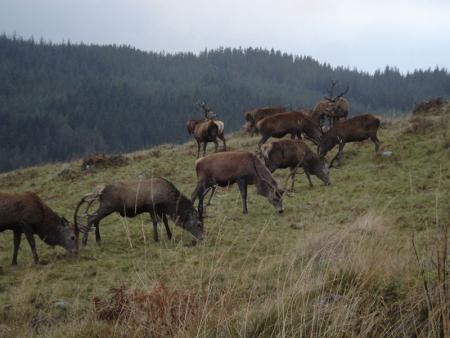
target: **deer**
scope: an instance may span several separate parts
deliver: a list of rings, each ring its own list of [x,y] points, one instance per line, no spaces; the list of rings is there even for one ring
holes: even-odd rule
[[[197,159],[200,155],[200,148],[203,143],[203,157],[206,153],[207,143],[212,142],[215,144],[215,152],[219,151],[218,150],[218,144],[217,140],[219,132],[219,128],[217,124],[213,121],[209,120],[194,120],[192,119],[187,122],[186,127],[189,135],[193,135],[197,143]]]
[[[350,87],[349,87],[348,83],[345,90],[336,96],[333,95],[334,89],[338,82],[338,81],[332,79],[330,87],[327,91],[329,95],[324,97],[324,100],[320,101],[313,109],[312,118],[316,123],[323,124],[321,121],[326,117],[330,121],[330,126],[340,119],[346,119],[348,115],[349,107],[349,101],[342,96],[348,93]]]
[[[258,144],[259,149],[270,137],[280,138],[290,133],[292,140],[296,137],[300,139],[304,135],[316,144],[319,143],[322,136],[322,132],[318,125],[308,118],[304,112],[300,111],[295,111],[291,112],[286,112],[267,117],[261,120],[257,123],[257,127],[261,135],[261,138]]]
[[[246,123],[244,126],[244,131],[248,133],[252,136],[258,133],[258,130],[256,126],[258,122],[262,119],[266,117],[275,115],[286,111],[285,107],[281,107],[275,106],[277,107],[266,107],[258,108],[245,112],[244,116],[245,116]]]
[[[294,193],[294,188],[295,178],[298,168],[302,167],[312,189],[313,186],[310,175],[315,175],[326,185],[331,185],[328,168],[323,158],[321,158],[308,147],[306,143],[299,139],[291,140],[287,139],[264,144],[261,147],[259,154],[264,160],[267,167],[271,173],[278,169],[290,168],[290,174],[289,176],[292,180],[290,191]]]
[[[83,235],[82,245],[86,246],[88,238],[88,234],[92,227],[95,226],[95,235],[96,241],[99,245],[101,241],[99,226],[101,220],[113,213],[117,213],[124,217],[128,217],[132,218],[143,213],[148,213],[153,225],[153,238],[155,242],[159,241],[157,229],[158,220],[162,219],[165,226],[168,238],[172,239],[172,234],[169,227],[167,216],[169,216],[176,224],[192,234],[196,239],[191,243],[194,244],[203,239],[203,225],[200,221],[198,214],[191,201],[176,188],[174,184],[163,178],[151,178],[153,179],[122,181],[98,187],[94,192],[84,195],[77,205],[74,215],[74,220]],[[98,208],[94,213],[90,213],[91,205],[96,201],[100,202]],[[87,218],[87,223],[82,221],[83,218]],[[79,213],[84,208],[84,214]]]
[[[13,231],[14,235],[14,248],[12,261],[12,265],[17,265],[17,258],[22,236],[24,234],[31,248],[33,259],[35,264],[39,263],[34,236],[35,234],[48,245],[53,246],[57,245],[66,249],[71,255],[78,255],[78,230],[75,224],[71,224],[62,216],[60,216],[44,203],[37,194],[32,192],[14,193],[8,193],[0,192],[0,232],[7,230]]]
[[[248,214],[247,201],[247,186],[255,184],[257,188],[257,193],[266,197],[279,213],[283,213],[282,198],[284,191],[280,188],[268,169],[264,165],[253,153],[246,151],[231,151],[222,153],[212,154],[197,160],[195,166],[198,180],[196,187],[191,196],[191,201],[194,202],[199,198],[198,207],[198,211],[201,219],[203,219],[203,201],[205,196],[211,188],[212,191],[210,197],[210,201],[217,186],[224,187],[237,183],[241,195],[243,207],[243,214]]]
[[[345,120],[339,121],[328,131],[324,134],[319,145],[318,144],[317,151],[321,159],[332,149],[337,145],[339,145],[339,151],[330,163],[329,167],[331,168],[336,160],[339,167],[344,147],[346,143],[363,141],[367,139],[371,139],[375,146],[375,152],[378,153],[380,144],[380,142],[377,136],[377,132],[380,125],[380,120],[371,114],[364,114]]]

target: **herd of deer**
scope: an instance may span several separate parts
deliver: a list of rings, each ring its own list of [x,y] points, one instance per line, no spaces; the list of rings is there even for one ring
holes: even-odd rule
[[[380,122],[374,115],[366,114],[347,119],[349,104],[343,96],[348,92],[349,87],[337,96],[333,96],[333,89],[337,83],[333,80],[327,97],[311,110],[287,111],[282,107],[271,107],[259,108],[246,112],[244,130],[251,135],[259,133],[261,137],[256,152],[242,151],[227,151],[223,124],[205,103],[199,103],[205,114],[205,119],[187,121],[187,129],[197,142],[197,159],[200,155],[200,148],[203,143],[203,157],[196,160],[197,185],[190,199],[184,195],[170,182],[164,178],[119,182],[100,187],[83,197],[75,208],[73,224],[55,213],[34,193],[0,193],[0,232],[11,229],[14,234],[14,248],[12,264],[16,264],[22,233],[26,236],[32,251],[34,262],[39,263],[33,234],[37,234],[46,244],[62,246],[72,254],[78,254],[78,239],[81,232],[83,246],[87,244],[88,234],[94,227],[97,244],[101,241],[99,224],[102,219],[115,212],[124,217],[134,217],[142,213],[149,213],[153,227],[154,241],[159,241],[157,227],[159,220],[164,223],[168,238],[173,238],[168,223],[168,217],[177,225],[191,233],[195,238],[192,245],[203,239],[204,199],[210,192],[208,206],[218,186],[225,187],[236,183],[239,188],[243,206],[243,213],[247,215],[247,185],[255,185],[257,193],[267,198],[279,213],[283,212],[282,200],[284,191],[271,174],[277,169],[290,168],[291,191],[294,191],[295,174],[301,166],[312,187],[310,175],[315,175],[327,185],[331,184],[328,169],[336,162],[339,166],[345,144],[370,139],[375,145],[375,152],[380,148],[377,133]],[[339,150],[328,167],[323,157],[338,144]],[[206,147],[209,142],[215,143],[215,153],[205,157]],[[270,137],[281,138],[289,134],[291,138],[266,144]],[[317,153],[311,150],[302,137],[317,145]],[[222,140],[224,152],[218,153],[218,139]],[[91,211],[96,201],[99,206],[95,211]],[[198,198],[198,208],[193,207]],[[329,126],[324,126],[327,121]]]

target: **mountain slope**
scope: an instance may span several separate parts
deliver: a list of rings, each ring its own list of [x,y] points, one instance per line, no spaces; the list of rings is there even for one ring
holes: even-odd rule
[[[0,39],[0,152],[0,171],[60,160],[69,160],[97,151],[114,153],[135,150],[167,142],[182,142],[186,140],[185,121],[201,115],[194,103],[198,100],[205,100],[225,122],[228,132],[237,130],[243,123],[243,112],[256,106],[275,105],[289,105],[294,108],[311,107],[323,97],[331,79],[339,80],[340,89],[349,84],[350,114],[365,111],[387,115],[400,114],[425,98],[432,96],[447,96],[450,91],[450,76],[447,71],[439,69],[415,72],[406,76],[389,67],[372,75],[344,68],[334,69],[309,57],[297,57],[272,50],[223,48],[204,52],[199,55],[184,53],[171,55],[143,52],[130,47],[62,44],[55,44],[25,40],[2,35]]]
[[[205,243],[192,249],[183,247],[191,239],[183,230],[171,224],[175,239],[169,242],[162,231],[160,243],[153,243],[147,215],[127,220],[112,215],[101,223],[103,243],[97,247],[92,238],[76,260],[68,258],[60,248],[51,249],[38,239],[38,252],[46,264],[34,267],[27,242],[22,243],[18,267],[9,266],[12,250],[12,234],[5,232],[0,235],[0,319],[0,336],[29,336],[36,334],[47,336],[245,336],[250,337],[273,336],[369,336],[432,335],[439,330],[439,312],[432,312],[433,320],[427,320],[427,305],[420,271],[411,246],[411,236],[414,232],[420,259],[424,261],[434,311],[439,311],[437,277],[431,260],[440,229],[449,222],[448,209],[450,198],[449,105],[430,115],[419,114],[402,119],[384,121],[379,136],[384,150],[393,152],[391,156],[375,156],[372,142],[346,145],[341,168],[331,171],[332,186],[326,187],[313,177],[314,188],[310,189],[303,174],[297,178],[297,192],[287,194],[284,199],[285,213],[279,216],[268,202],[249,188],[249,216],[242,215],[241,202],[237,188],[220,189],[207,211]],[[0,191],[36,191],[53,209],[70,217],[79,198],[99,184],[141,177],[165,176],[187,195],[193,191],[196,181],[194,167],[196,148],[192,141],[181,145],[166,144],[127,155],[128,165],[80,172],[80,162],[58,163],[0,174]],[[255,150],[257,139],[228,134],[230,148]],[[279,170],[275,176],[283,183],[288,173]],[[72,177],[58,175],[63,169],[73,169]],[[122,284],[125,289],[112,291],[116,298],[105,303],[111,296],[110,288],[119,288]],[[181,316],[177,309],[187,309]]]

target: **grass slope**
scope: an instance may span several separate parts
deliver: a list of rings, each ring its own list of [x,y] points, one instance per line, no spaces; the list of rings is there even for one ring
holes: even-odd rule
[[[51,248],[37,239],[38,253],[44,264],[33,266],[28,242],[22,241],[18,267],[9,266],[12,255],[12,232],[1,233],[0,241],[0,336],[7,336],[181,336],[340,336],[397,336],[405,334],[438,335],[440,331],[435,320],[425,321],[427,310],[420,272],[411,247],[411,235],[415,232],[420,258],[424,260],[427,277],[434,280],[435,274],[426,249],[436,241],[436,232],[440,225],[447,223],[450,191],[449,106],[442,115],[414,118],[423,122],[413,133],[408,120],[386,121],[378,133],[384,149],[393,152],[391,157],[375,156],[372,143],[351,144],[346,146],[341,169],[331,170],[332,187],[325,187],[314,177],[315,188],[310,189],[303,174],[297,176],[296,192],[284,196],[285,214],[278,215],[268,201],[256,194],[254,188],[249,189],[249,216],[241,214],[241,202],[237,187],[219,190],[212,206],[207,209],[206,240],[202,245],[192,248],[183,247],[190,239],[189,235],[173,225],[174,239],[170,242],[161,229],[161,242],[153,243],[148,215],[126,220],[112,215],[101,223],[103,244],[98,247],[92,235],[88,244],[76,259],[68,257],[61,248]],[[56,211],[70,217],[79,198],[97,185],[140,177],[165,176],[189,197],[196,184],[194,166],[196,150],[192,141],[182,146],[162,145],[148,150],[130,154],[128,166],[79,172],[80,162],[50,164],[0,175],[0,191],[35,191]],[[93,298],[108,299],[112,289],[125,285],[129,297],[134,289],[149,294],[161,290],[160,308],[144,309],[132,301],[127,309],[130,316],[101,320],[95,310]],[[185,313],[174,319],[161,304],[167,305],[173,295],[169,290],[175,290],[193,299]],[[229,145],[233,149],[256,149],[257,138],[230,135]],[[75,170],[79,176],[70,181],[57,175],[68,168]],[[275,176],[283,183],[288,171],[278,171]]]

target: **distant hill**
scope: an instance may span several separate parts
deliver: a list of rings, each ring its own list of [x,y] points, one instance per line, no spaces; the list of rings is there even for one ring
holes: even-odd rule
[[[176,143],[186,140],[185,120],[201,115],[194,103],[197,99],[205,100],[225,123],[227,131],[237,130],[243,123],[243,112],[255,106],[274,105],[289,105],[293,107],[310,107],[323,97],[330,80],[337,79],[342,87],[348,83],[351,87],[348,96],[351,103],[350,114],[366,111],[384,115],[400,114],[425,98],[439,96],[448,97],[450,90],[450,74],[444,69],[425,70],[403,75],[398,70],[389,67],[372,75],[347,68],[334,68],[308,57],[288,55],[275,50],[222,48],[203,52],[198,55],[190,53],[168,54],[145,52],[126,46],[103,46],[65,43],[55,44],[2,35],[0,41],[0,171],[52,161],[67,160],[97,151],[116,153],[138,149],[166,142]]]

